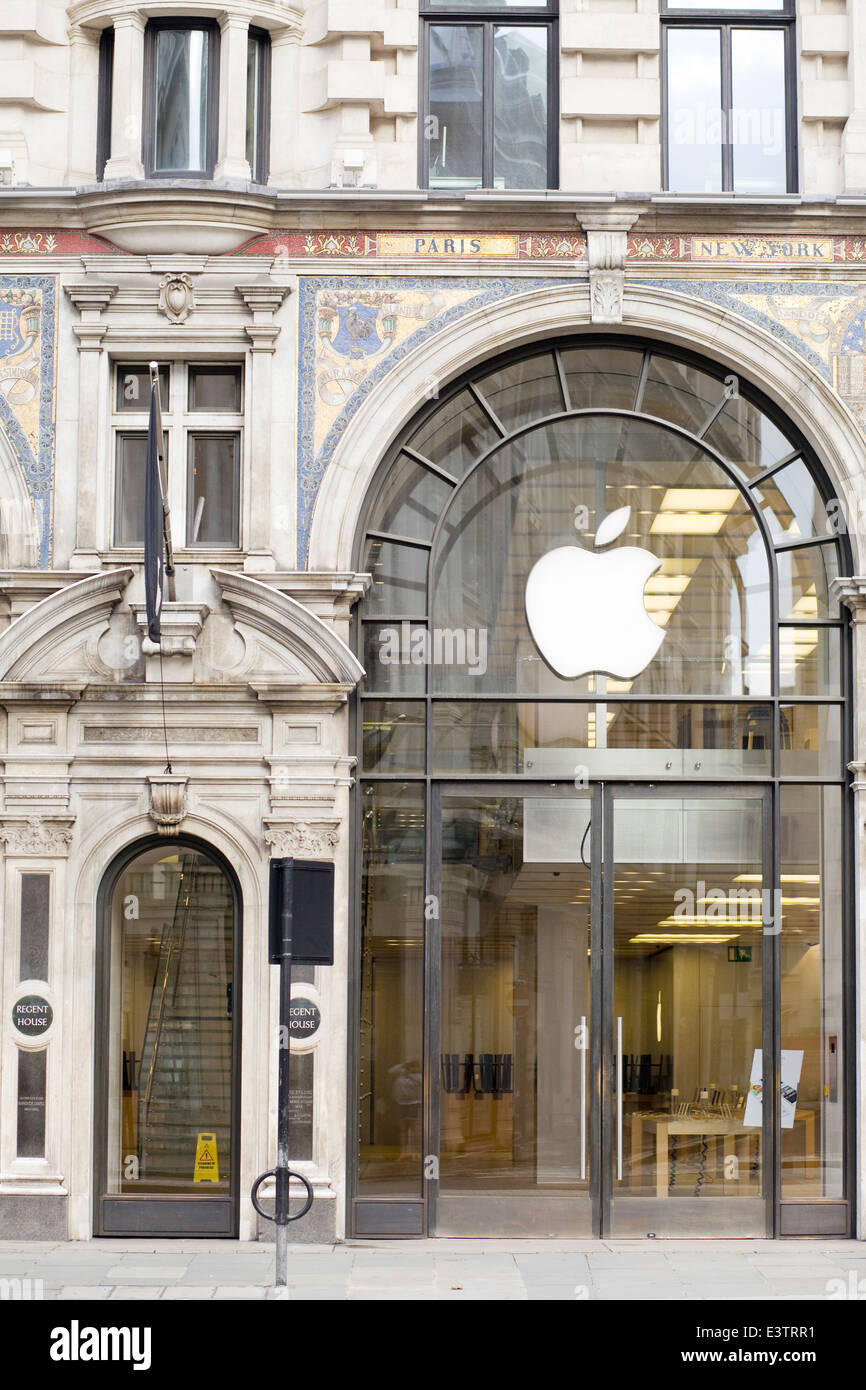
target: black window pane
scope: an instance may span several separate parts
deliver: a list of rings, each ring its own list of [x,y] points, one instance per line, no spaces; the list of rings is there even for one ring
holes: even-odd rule
[[[237,366],[210,366],[206,367],[191,367],[189,371],[189,410],[194,411],[220,411],[239,412],[241,408],[241,368]]]
[[[21,877],[19,980],[48,980],[50,884],[50,875],[43,873],[24,873]]]
[[[116,410],[126,412],[148,412],[150,405],[150,375],[148,366],[141,364],[118,364],[116,371]],[[159,371],[161,403],[164,411],[169,409],[169,380],[170,370],[168,366],[160,366]]]
[[[667,30],[667,113],[668,189],[679,192],[719,192],[722,188],[722,167],[721,156],[724,119],[721,100],[721,31],[717,29],[691,29],[678,27]]]
[[[446,186],[474,187],[482,184],[483,50],[483,29],[477,25],[430,25],[429,30],[429,65],[430,117],[428,121],[430,146],[429,181],[431,187]]]
[[[117,545],[143,544],[143,526],[145,479],[146,434],[133,435],[125,434],[117,437],[115,522],[113,542]]]
[[[493,49],[494,147],[494,186],[509,188],[546,188],[548,184],[548,80],[547,27],[537,25],[517,28],[496,26],[494,33]]]
[[[720,10],[736,11],[742,13],[757,11],[770,11],[783,12],[792,10],[791,0],[667,0],[667,9],[671,11],[678,10],[691,10],[695,11]]]
[[[16,1148],[18,1157],[43,1157],[45,1150],[46,1080],[47,1050],[32,1052],[21,1050],[18,1054],[17,1139]]]
[[[733,149],[735,191],[751,193],[785,193],[787,186],[785,73],[785,35],[781,29],[742,28],[731,31],[732,82],[731,142]]]
[[[238,542],[238,458],[239,436],[235,434],[220,435],[208,434],[190,436],[190,472],[187,504],[188,508],[187,544],[235,546]]]
[[[207,133],[209,68],[208,31],[202,28],[178,29],[158,29],[155,38],[155,99],[154,168],[163,171],[205,171],[208,166],[208,146]]]

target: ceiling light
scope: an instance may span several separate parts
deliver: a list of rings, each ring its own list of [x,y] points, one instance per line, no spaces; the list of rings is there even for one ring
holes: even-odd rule
[[[644,933],[629,939],[630,944],[722,944],[729,941],[738,939],[738,933],[726,934],[709,934],[687,933],[682,934],[668,933]]]
[[[781,873],[781,883],[801,883],[816,884],[820,883],[820,875],[816,874],[789,874]],[[761,874],[744,874],[736,875],[734,882],[754,882],[759,883],[763,881]]]
[[[655,518],[650,528],[650,534],[661,535],[714,535],[719,532],[727,519],[727,513],[719,512],[702,513],[694,512],[687,513],[667,512],[662,511]]]
[[[739,491],[735,488],[668,488],[660,504],[659,511],[704,512],[729,511],[739,496]]]

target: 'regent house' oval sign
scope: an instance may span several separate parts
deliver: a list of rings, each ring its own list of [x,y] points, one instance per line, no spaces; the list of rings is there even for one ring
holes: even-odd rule
[[[53,1008],[42,996],[28,995],[17,1000],[13,1006],[12,1021],[17,1031],[31,1037],[47,1032],[53,1020]]]
[[[289,1032],[291,1038],[300,1040],[309,1039],[317,1033],[321,1022],[321,1013],[319,1007],[309,999],[304,997],[293,997],[290,1002],[289,1015]]]

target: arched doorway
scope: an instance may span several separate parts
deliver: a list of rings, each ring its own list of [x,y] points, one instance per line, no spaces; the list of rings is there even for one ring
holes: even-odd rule
[[[358,644],[367,675],[359,703],[359,977],[354,1229],[359,1233],[571,1235],[848,1233],[850,1067],[846,1065],[848,931],[848,646],[833,580],[851,569],[838,503],[806,441],[760,393],[711,362],[630,338],[592,336],[527,348],[476,369],[429,404],[395,442],[373,484],[356,559],[375,581],[358,614]]]
[[[94,1228],[96,1235],[197,1235],[236,1236],[238,1227],[240,1000],[240,897],[236,878],[222,856],[195,839],[153,837],[129,847],[106,871],[99,895],[95,1079],[96,1094]]]

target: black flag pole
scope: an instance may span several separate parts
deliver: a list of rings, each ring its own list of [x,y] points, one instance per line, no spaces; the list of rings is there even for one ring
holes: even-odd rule
[[[151,385],[152,420],[157,469],[157,476],[162,516],[162,530],[165,559],[164,570],[168,585],[168,599],[175,602],[176,597],[170,510],[168,502],[167,487],[167,476],[158,361],[150,361],[149,366]],[[150,436],[151,430],[149,425],[148,454],[150,454]]]
[[[169,601],[176,600],[170,514],[167,496],[167,476],[161,406],[158,362],[150,362],[151,395],[145,467],[144,568],[147,636],[159,651],[161,697],[166,760],[165,773],[172,774],[172,767],[168,746],[162,661],[161,618],[165,580],[167,580]]]

